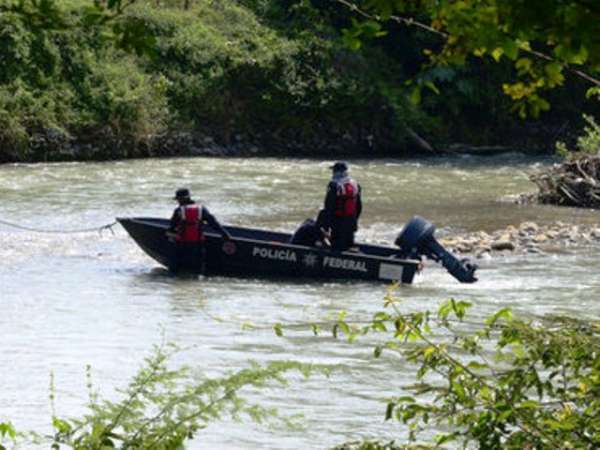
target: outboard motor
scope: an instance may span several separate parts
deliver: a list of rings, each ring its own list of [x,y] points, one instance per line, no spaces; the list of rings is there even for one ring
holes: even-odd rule
[[[399,246],[408,256],[415,257],[419,257],[423,255],[430,259],[441,263],[451,275],[461,282],[470,283],[477,281],[475,274],[477,266],[468,259],[459,259],[444,249],[444,247],[434,238],[435,226],[421,217],[415,216],[406,224],[395,241],[395,244]]]

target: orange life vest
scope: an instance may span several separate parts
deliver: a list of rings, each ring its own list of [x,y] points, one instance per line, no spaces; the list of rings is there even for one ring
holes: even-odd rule
[[[357,183],[350,178],[345,178],[337,181],[335,217],[356,217],[357,210],[359,189]]]
[[[176,241],[184,243],[204,242],[205,237],[202,231],[202,206],[197,204],[191,204],[189,205],[182,205],[179,209],[181,219],[177,228]]]

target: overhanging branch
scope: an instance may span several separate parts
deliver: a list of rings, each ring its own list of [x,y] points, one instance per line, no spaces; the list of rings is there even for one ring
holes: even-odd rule
[[[450,35],[445,32],[411,18],[407,18],[395,15],[391,15],[388,19],[403,25],[419,28],[447,39]],[[378,21],[385,21],[382,17],[376,14],[372,14],[365,11],[349,0],[332,0],[335,2],[343,5],[352,11],[358,14],[362,17]],[[581,70],[574,68],[567,64],[564,64],[565,69],[585,80],[597,87],[600,87],[600,80]],[[547,61],[556,61],[554,58],[544,53],[530,49],[520,48],[523,52]]]

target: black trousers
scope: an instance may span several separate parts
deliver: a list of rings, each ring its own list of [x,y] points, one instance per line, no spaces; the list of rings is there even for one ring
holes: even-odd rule
[[[173,263],[169,268],[173,273],[183,272],[187,272],[204,274],[206,269],[206,250],[203,243],[176,243],[175,252]]]
[[[357,228],[357,221],[353,218],[336,218],[331,225],[331,239],[332,249],[340,251],[343,251],[348,249],[354,245],[354,235]]]

